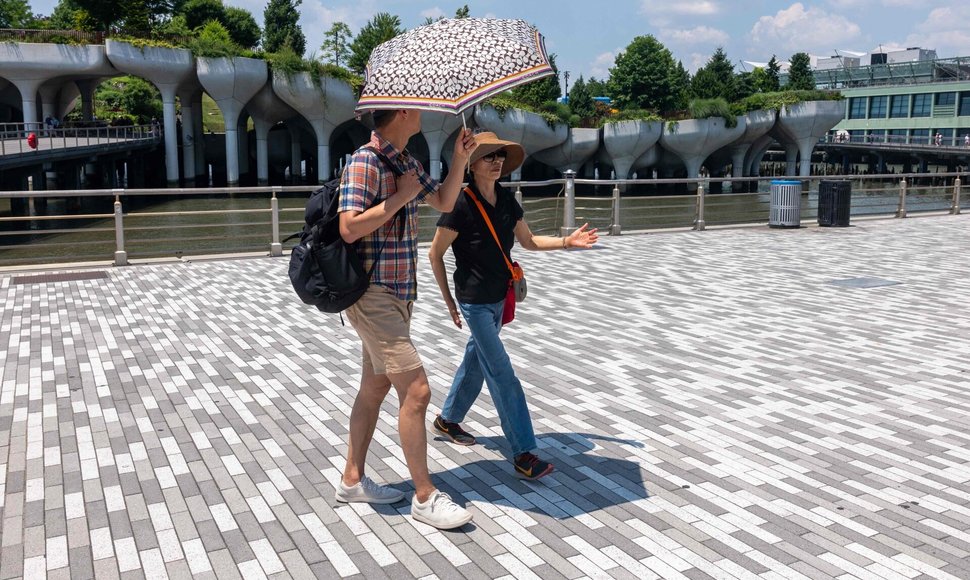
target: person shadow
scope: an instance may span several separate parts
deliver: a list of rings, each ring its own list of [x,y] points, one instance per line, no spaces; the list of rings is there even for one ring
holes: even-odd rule
[[[590,518],[590,514],[624,504],[636,504],[652,497],[645,480],[644,462],[619,458],[644,454],[644,444],[638,441],[588,433],[561,432],[537,435],[538,457],[555,464],[555,471],[538,481],[519,479],[511,462],[511,455],[504,437],[476,436],[477,443],[482,449],[469,448],[465,456],[497,455],[501,457],[475,459],[466,463],[456,458],[456,467],[433,474],[441,488],[461,503],[476,504],[483,510],[511,508],[561,520]],[[434,437],[434,445],[452,445],[444,437]]]

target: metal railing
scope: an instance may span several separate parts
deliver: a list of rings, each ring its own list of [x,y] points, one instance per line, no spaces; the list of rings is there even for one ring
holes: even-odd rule
[[[55,128],[39,122],[27,123],[0,123],[0,156],[95,146],[115,143],[150,140],[159,141],[163,135],[162,126],[158,124],[131,125],[125,126],[62,126]],[[36,138],[32,146],[30,135]]]
[[[302,230],[305,196],[317,186],[140,190],[134,189],[0,192],[0,266],[55,262],[102,261],[110,259],[117,265],[126,265],[133,259],[253,252],[279,256],[285,252],[281,237]],[[606,234],[674,228],[701,231],[713,226],[768,223],[771,178],[742,178],[611,180],[577,179],[569,172],[564,178],[538,182],[514,182],[507,184],[522,202],[529,225],[537,234],[564,235],[585,222]],[[787,177],[803,182],[802,217],[805,222],[818,204],[818,181],[850,178],[852,186],[852,216],[905,217],[916,212],[932,211],[959,214],[966,201],[960,194],[966,173],[896,175]],[[419,214],[419,240],[430,241],[439,213],[423,206]]]

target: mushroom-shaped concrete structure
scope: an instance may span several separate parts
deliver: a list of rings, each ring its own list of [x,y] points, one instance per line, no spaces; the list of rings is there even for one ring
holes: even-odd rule
[[[661,121],[628,120],[612,123],[606,123],[603,128],[603,142],[605,150],[612,162],[616,179],[627,179],[630,175],[634,162],[658,142],[663,131],[663,126]]]
[[[270,84],[266,84],[253,98],[249,108],[254,122],[256,139],[257,178],[260,185],[268,184],[269,168],[268,134],[271,128],[278,123],[298,115],[296,111],[276,96]]]
[[[197,76],[204,89],[216,103],[222,113],[225,123],[225,137],[227,181],[230,186],[238,185],[239,177],[239,152],[237,128],[240,114],[245,106],[267,81],[268,70],[266,62],[262,60],[239,57],[223,58],[197,58]]]
[[[699,170],[705,159],[718,149],[734,141],[743,135],[745,128],[742,117],[738,117],[738,124],[733,127],[726,127],[726,119],[719,117],[701,119],[690,119],[674,122],[661,137],[660,142],[664,148],[680,157],[686,167],[688,178],[693,179],[699,177]]]
[[[155,85],[161,93],[163,105],[163,126],[165,135],[166,171],[169,186],[177,186],[179,181],[178,158],[178,145],[175,98],[180,85],[194,77],[195,65],[190,50],[151,46],[137,47],[127,42],[107,39],[105,49],[109,60],[120,71],[147,79]]]
[[[24,122],[33,124],[39,129],[41,120],[38,114],[36,96],[42,84],[52,79],[69,76],[73,79],[88,79],[114,76],[118,74],[105,56],[105,47],[98,45],[81,45],[14,43],[5,42],[0,44],[0,60],[3,64],[2,76],[16,86],[21,96]]]
[[[788,164],[788,174],[793,175],[795,171],[795,152],[799,155],[802,162],[799,171],[800,176],[805,177],[810,176],[811,164],[811,155],[818,140],[843,119],[845,114],[845,105],[843,101],[805,101],[784,107],[779,113],[777,121],[770,133],[785,147]]]
[[[634,161],[631,167],[631,171],[638,172],[643,169],[647,169],[651,167],[655,167],[659,163],[661,155],[661,150],[657,145],[651,147],[644,153]],[[642,176],[638,174],[638,178],[643,178]]]
[[[566,141],[558,145],[535,153],[533,157],[537,160],[556,169],[561,172],[568,170],[577,171],[595,154],[599,147],[601,140],[601,130],[586,128],[570,128]]]
[[[776,120],[776,110],[758,110],[746,113],[743,117],[738,117],[738,124],[745,126],[744,134],[727,147],[731,157],[732,169],[732,177],[745,177],[745,158],[752,144],[769,131],[773,126]]]
[[[307,120],[313,129],[317,139],[318,181],[322,183],[328,180],[331,173],[330,140],[335,128],[342,123],[353,118],[356,101],[352,88],[346,82],[330,77],[324,77],[316,82],[308,72],[289,75],[274,71],[272,82],[275,94]]]
[[[518,109],[509,109],[502,114],[492,106],[476,106],[475,119],[478,125],[484,129],[495,133],[499,138],[519,143],[524,147],[527,156],[539,151],[553,147],[565,142],[568,136],[568,127],[564,124],[557,124],[552,128],[540,115]],[[512,173],[512,180],[517,182],[521,177],[521,167]]]
[[[462,126],[462,121],[460,116],[444,112],[423,111],[421,121],[421,130],[429,149],[429,165],[428,169],[431,176],[436,179],[441,179],[441,166],[442,148],[452,134]]]

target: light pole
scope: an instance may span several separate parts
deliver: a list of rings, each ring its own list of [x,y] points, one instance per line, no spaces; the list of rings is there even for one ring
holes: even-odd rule
[[[565,97],[564,101],[568,104],[569,100],[568,92],[569,71],[565,70],[564,69],[563,74],[565,86],[564,97]]]

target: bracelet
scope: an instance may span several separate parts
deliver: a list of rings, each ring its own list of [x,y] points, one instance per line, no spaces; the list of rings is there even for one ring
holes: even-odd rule
[[[563,237],[562,249],[565,250],[567,250],[567,238],[565,237]]]

